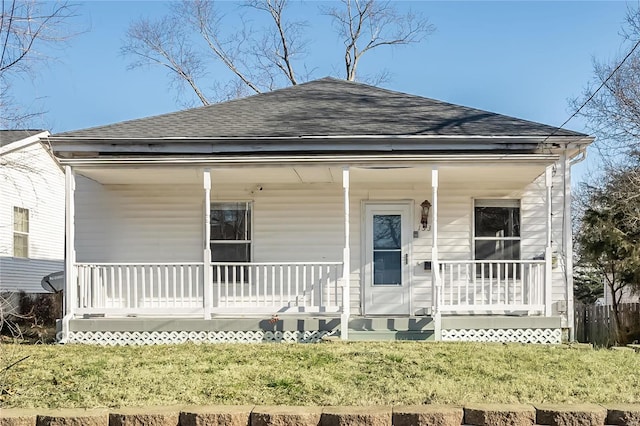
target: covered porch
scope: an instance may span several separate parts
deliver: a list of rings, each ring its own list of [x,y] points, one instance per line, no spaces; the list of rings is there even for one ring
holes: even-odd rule
[[[451,160],[366,162],[297,164],[167,166],[135,167],[66,166],[67,194],[67,242],[67,288],[65,322],[81,319],[130,319],[149,318],[214,320],[228,318],[255,318],[275,322],[287,318],[335,318],[345,325],[359,318],[429,318],[435,340],[442,337],[442,316],[497,315],[551,317],[553,300],[552,195],[554,156],[541,155],[536,160],[531,154],[500,161],[494,156]],[[522,235],[519,239],[519,259],[477,259],[474,255],[474,199],[522,199]],[[249,203],[245,236],[231,243],[248,253],[244,261],[220,260],[213,254],[223,243],[212,234],[218,203]],[[397,247],[376,249],[375,216],[400,216]],[[392,276],[399,269],[399,280],[381,281],[375,276],[391,276],[378,268],[381,258],[390,260]],[[93,247],[89,241],[93,239],[101,216],[104,247]],[[349,340],[349,326],[340,326],[340,337]],[[76,205],[77,191],[83,191],[80,212]],[[103,207],[120,213],[106,215],[98,212]],[[432,205],[427,213],[420,205],[424,199]]]

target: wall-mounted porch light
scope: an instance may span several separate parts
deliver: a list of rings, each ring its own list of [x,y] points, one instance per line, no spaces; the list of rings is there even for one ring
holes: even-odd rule
[[[425,200],[420,204],[421,208],[421,220],[422,230],[430,230],[430,227],[428,221],[431,204],[428,200]]]

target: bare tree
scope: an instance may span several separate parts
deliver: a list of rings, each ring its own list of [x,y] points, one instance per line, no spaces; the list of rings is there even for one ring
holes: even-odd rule
[[[192,46],[183,26],[177,16],[168,16],[157,22],[153,22],[148,19],[140,19],[129,27],[126,36],[128,43],[122,48],[122,52],[137,57],[135,61],[131,63],[130,68],[134,68],[152,63],[166,67],[173,82],[179,84],[185,82],[191,87],[201,102],[206,106],[209,102],[196,82],[196,78],[204,73],[204,65],[201,56]]]
[[[332,17],[340,37],[344,39],[345,48],[344,61],[346,74],[345,79],[351,81],[356,80],[358,65],[360,60],[365,53],[381,46],[390,46],[405,45],[419,42],[425,37],[434,31],[435,27],[424,18],[412,12],[401,14],[388,2],[373,0],[341,0],[342,7],[332,7],[325,9],[325,13]]]
[[[34,0],[1,0],[0,21],[0,112],[0,127],[19,127],[40,112],[26,111],[19,107],[11,93],[11,81],[18,76],[32,75],[37,71],[37,66],[50,59],[42,53],[42,48],[46,45],[58,44],[67,40],[74,35],[69,29],[69,20],[75,16],[76,7],[64,1],[60,2],[50,2]]]
[[[243,5],[245,11],[267,18],[268,25],[257,29],[245,15],[240,15],[240,26],[230,31],[224,27],[228,20],[210,0],[184,0],[171,6],[167,17],[154,23],[144,20],[135,21],[130,26],[122,52],[137,58],[131,63],[132,68],[147,65],[161,65],[168,69],[174,83],[178,82],[192,89],[201,103],[207,105],[212,97],[219,101],[252,93],[260,93],[308,80],[311,74],[304,60],[307,54],[308,41],[305,37],[306,22],[291,20],[287,17],[288,0],[246,0]],[[356,80],[359,60],[367,52],[382,46],[404,45],[418,42],[435,29],[427,20],[413,13],[400,14],[391,3],[374,0],[343,0],[341,7],[321,8],[320,12],[330,17],[335,23],[338,36],[345,41],[345,79]],[[226,80],[218,78],[212,88],[204,90],[202,85],[217,63],[222,65],[230,77]],[[378,77],[387,75],[383,71]],[[205,92],[214,94],[206,97]]]
[[[617,58],[611,62],[601,62],[594,59],[594,79],[591,85],[586,89],[582,99],[572,101],[573,106],[577,106],[583,103],[585,99],[592,98],[578,114],[586,120],[590,132],[598,137],[596,144],[604,153],[604,160],[625,160],[619,154],[632,154],[640,149],[640,8],[628,10],[622,34],[632,47],[626,56]],[[594,88],[604,83],[603,88],[596,95],[592,95]]]

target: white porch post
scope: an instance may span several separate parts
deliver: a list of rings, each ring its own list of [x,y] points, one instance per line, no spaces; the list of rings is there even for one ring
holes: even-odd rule
[[[432,186],[432,256],[432,297],[433,303],[432,310],[434,322],[434,332],[435,340],[441,340],[441,316],[439,307],[440,287],[441,286],[438,253],[438,185],[439,173],[437,167],[433,167],[431,180]]]
[[[547,166],[545,173],[546,197],[546,236],[545,259],[544,301],[545,307],[545,316],[551,316],[552,312],[551,308],[552,300],[552,175],[553,177],[552,166]]]
[[[63,294],[64,298],[65,315],[62,320],[62,335],[59,340],[64,343],[68,340],[69,326],[70,319],[73,318],[78,303],[77,282],[75,266],[76,260],[75,239],[75,174],[71,167],[67,165],[65,168],[65,273],[64,277],[65,281]]]
[[[349,189],[350,187],[350,171],[348,166],[343,168],[343,177],[342,181],[343,185],[344,201],[344,237],[345,237],[343,253],[342,302],[341,329],[341,340],[348,340],[348,332],[350,312],[350,203]]]
[[[203,183],[205,196],[204,199],[204,239],[203,244],[204,248],[203,257],[203,281],[204,289],[203,293],[204,297],[204,319],[210,319],[213,305],[213,294],[211,270],[211,259],[210,236],[211,230],[210,225],[211,221],[210,214],[211,192],[211,184],[210,169],[206,168],[203,173]]]
[[[573,249],[572,238],[571,215],[571,166],[569,157],[565,151],[562,157],[563,187],[563,199],[564,203],[563,210],[563,250],[565,259],[565,278],[567,301],[567,321],[569,329],[569,342],[574,341],[575,337],[574,310],[573,279]]]

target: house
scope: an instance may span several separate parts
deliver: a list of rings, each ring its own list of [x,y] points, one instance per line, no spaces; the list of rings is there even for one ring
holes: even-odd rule
[[[573,336],[573,317],[570,170],[594,138],[583,134],[489,112],[331,78],[326,78],[283,89],[209,106],[45,137],[66,172],[67,249],[66,256],[66,313],[61,325],[62,341],[110,344],[130,344],[196,341],[314,341],[331,334],[346,339],[434,339],[557,343]]]
[[[22,291],[28,294],[47,292],[40,286],[43,276],[64,270],[64,230],[65,198],[64,173],[51,154],[42,144],[49,135],[49,131],[37,130],[0,130],[0,293],[14,293]]]

